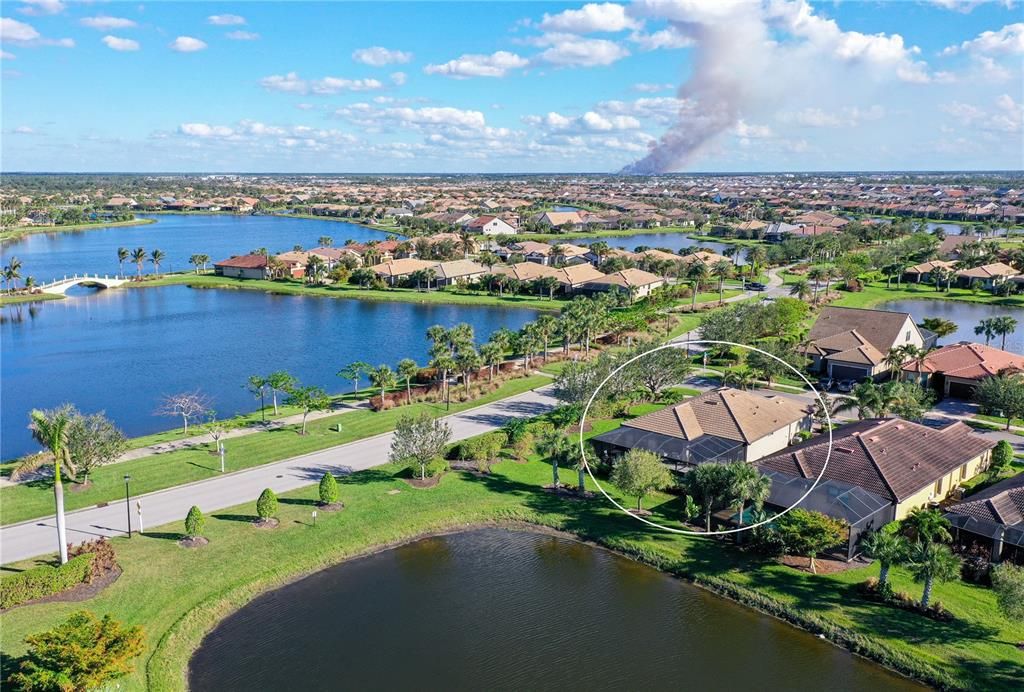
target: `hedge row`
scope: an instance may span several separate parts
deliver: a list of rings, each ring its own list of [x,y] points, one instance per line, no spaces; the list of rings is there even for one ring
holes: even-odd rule
[[[92,564],[95,557],[95,553],[86,553],[73,558],[63,565],[56,567],[49,565],[43,565],[4,578],[0,583],[0,609],[8,609],[32,600],[62,592],[90,580],[92,573]]]

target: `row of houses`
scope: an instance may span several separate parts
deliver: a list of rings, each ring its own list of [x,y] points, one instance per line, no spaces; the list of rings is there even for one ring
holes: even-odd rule
[[[608,461],[628,450],[638,448],[656,453],[677,471],[685,473],[704,463],[749,462],[771,478],[771,492],[765,504],[777,511],[788,508],[803,497],[799,505],[845,521],[850,529],[843,552],[848,560],[856,556],[860,534],[906,516],[915,508],[943,503],[959,486],[987,468],[995,442],[975,433],[961,421],[937,428],[897,418],[871,419],[844,425],[833,431],[831,440],[823,433],[800,442],[800,433],[811,429],[812,410],[804,401],[784,395],[743,391],[724,387],[623,423],[619,428],[592,438],[596,452]],[[729,509],[717,517],[725,523],[737,521]]]
[[[957,262],[950,260],[932,260],[907,268],[903,274],[916,283],[929,282],[934,283],[938,275],[942,272],[950,272],[954,278],[954,283],[961,286],[971,286],[977,283],[987,290],[993,290],[1007,282],[1024,285],[1024,274],[1015,268],[1003,262],[995,262],[971,268],[961,269],[956,268]]]

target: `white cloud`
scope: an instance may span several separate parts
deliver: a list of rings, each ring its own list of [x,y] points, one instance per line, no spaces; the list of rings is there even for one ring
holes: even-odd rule
[[[247,24],[245,18],[241,16],[232,14],[225,14],[221,15],[212,15],[207,18],[207,23],[218,26],[234,26]]]
[[[640,128],[640,122],[636,117],[629,115],[604,115],[594,111],[588,111],[582,115],[575,117],[569,117],[552,111],[543,116],[527,116],[522,119],[525,123],[534,127],[540,127],[550,132],[565,132],[590,133],[632,130]]]
[[[131,28],[137,26],[135,21],[125,18],[100,15],[92,17],[85,17],[80,20],[81,25],[98,30],[107,31],[118,29]]]
[[[651,33],[633,32],[630,36],[630,40],[635,43],[641,50],[648,51],[663,49],[677,49],[692,46],[694,42],[692,38],[683,33],[672,24],[667,27]]]
[[[392,82],[395,86],[401,86],[405,84],[407,80],[407,75],[403,72],[399,71],[390,74],[390,78]]]
[[[437,74],[462,79],[473,77],[504,77],[510,70],[522,68],[528,65],[529,61],[514,53],[503,51],[498,51],[490,55],[466,54],[442,64],[428,64],[423,71],[428,74]]]
[[[242,30],[235,30],[237,31],[232,31],[225,34],[226,37],[231,40],[246,41],[258,40],[261,34]]]
[[[618,100],[612,100],[599,102],[594,109],[599,112],[622,115],[630,115],[643,120],[651,120],[658,124],[663,125],[673,122],[677,119],[681,110],[691,104],[685,100],[672,97],[643,97],[630,102]]]
[[[864,109],[857,107],[845,108],[840,111],[834,112],[826,111],[817,107],[810,107],[794,113],[785,113],[779,116],[783,122],[792,122],[805,127],[828,128],[855,127],[862,122],[880,120],[885,114],[885,109],[880,105],[876,104]]]
[[[140,44],[135,40],[117,37],[110,35],[102,37],[102,42],[108,47],[116,51],[125,52],[136,51],[140,49]]]
[[[549,47],[536,56],[536,60],[553,65],[563,67],[573,66],[582,67],[606,66],[630,55],[629,50],[613,41],[604,39],[586,38],[574,34],[564,33],[548,33],[530,40],[536,45]]]
[[[973,39],[965,41],[958,45],[950,45],[942,51],[942,55],[950,55],[962,52],[974,54],[995,55],[1015,55],[1024,54],[1024,22],[1006,25],[996,31],[987,31],[983,32]]]
[[[315,104],[305,103],[299,103],[294,107],[301,110],[311,110],[315,108]]]
[[[594,32],[617,32],[628,29],[638,29],[641,24],[627,14],[625,8],[621,5],[613,3],[589,3],[578,9],[570,9],[554,15],[545,13],[539,24],[540,28],[545,31],[562,32],[583,34]]]
[[[748,124],[743,120],[739,120],[736,125],[735,130],[735,134],[739,137],[749,139],[761,139],[773,137],[774,133],[770,127],[766,125],[760,125]]]
[[[57,39],[44,38],[33,26],[7,17],[0,17],[0,42],[30,47],[37,46],[53,46],[70,48],[75,46],[75,42],[71,38]]]
[[[22,0],[22,6],[19,10],[22,14],[39,16],[40,15],[52,15],[62,13],[66,8],[66,4],[60,0]]]
[[[0,51],[0,59],[7,60],[12,60],[16,58],[15,55],[6,51]]]
[[[955,101],[942,106],[942,110],[950,115],[964,126],[973,127],[986,131],[1008,133],[1019,133],[1024,125],[1024,104],[1016,102],[1009,94],[1003,94],[996,99],[994,110],[990,111],[974,105]]]
[[[214,137],[226,137],[231,135],[235,132],[231,127],[211,125],[204,123],[184,123],[179,126],[179,132],[186,135],[203,138]]]
[[[452,107],[427,107],[417,108],[402,107],[385,109],[382,114],[386,117],[405,123],[417,125],[443,125],[474,129],[483,128],[486,124],[485,118],[482,112],[474,110],[465,110]]]
[[[207,48],[207,44],[203,41],[194,37],[184,36],[179,36],[169,45],[172,50],[179,52],[195,52],[203,50]]]
[[[672,89],[674,89],[676,85],[669,83],[642,83],[637,83],[632,86],[633,91],[644,93],[655,93]]]
[[[22,125],[17,127],[13,129],[13,134],[31,135],[39,134],[35,129],[29,126]]]
[[[348,79],[328,76],[318,80],[307,80],[300,78],[296,72],[290,72],[285,75],[271,75],[260,80],[260,85],[269,91],[303,94],[311,93],[318,94],[333,94],[345,91],[366,91],[379,89],[383,87],[382,83],[375,79]]]
[[[413,56],[411,52],[406,52],[399,50],[393,50],[378,46],[373,47],[358,49],[352,53],[352,59],[359,63],[377,67],[395,64],[404,64],[410,62]]]

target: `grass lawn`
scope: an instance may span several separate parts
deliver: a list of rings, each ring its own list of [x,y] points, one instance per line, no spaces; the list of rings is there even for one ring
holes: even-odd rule
[[[975,414],[974,418],[984,421],[990,422],[1005,427],[1007,423],[1007,419],[1004,417],[999,417],[983,414]],[[1016,418],[1013,418],[1009,421],[1011,426],[1024,427],[1024,420]]]
[[[298,426],[290,426],[225,440],[227,470],[233,472],[316,451],[390,431],[401,416],[426,410],[438,417],[446,414],[443,404],[418,403],[381,412],[362,409],[326,417],[309,423],[306,436],[297,434]],[[102,467],[90,474],[92,485],[86,490],[75,492],[71,483],[65,483],[65,508],[69,511],[116,499],[124,495],[123,475],[131,474],[133,493],[139,495],[182,484],[219,476],[219,459],[213,453],[212,443]],[[6,525],[53,514],[52,479],[41,479],[0,489],[0,523]],[[451,404],[453,413],[515,395],[551,383],[551,377],[536,375],[508,381],[496,391],[471,402]],[[331,430],[339,421],[343,427],[341,433]]]
[[[516,239],[541,241],[562,240],[570,240],[582,238],[621,237],[627,237],[642,234],[676,233],[692,235],[697,231],[692,227],[667,226],[654,228],[608,229],[599,229],[571,232],[531,233],[523,233],[515,235]]]
[[[976,293],[970,289],[952,288],[948,291],[936,292],[933,286],[903,283],[901,288],[897,288],[894,282],[890,288],[886,288],[885,282],[870,283],[860,292],[840,291],[841,297],[830,304],[834,306],[861,308],[870,308],[891,300],[916,299],[953,300],[986,304],[1000,306],[1024,308],[1024,295],[1001,297],[982,291]]]
[[[995,478],[990,478],[988,474],[979,474],[961,484],[964,489],[964,493],[965,497],[981,491],[997,483],[1021,473],[1024,473],[1024,458],[1018,456],[1011,464],[1008,472],[1004,472]]]
[[[28,303],[63,299],[65,296],[56,294],[46,293],[34,293],[31,294],[0,295],[0,306],[7,305]]]
[[[421,291],[405,288],[380,290],[360,288],[349,284],[313,287],[296,280],[277,280],[237,279],[207,274],[182,273],[165,275],[156,279],[125,285],[134,288],[171,285],[186,285],[196,288],[210,288],[256,290],[271,293],[394,302],[428,303],[535,309],[540,310],[559,310],[566,300],[558,298],[552,300],[525,295],[515,295],[497,296],[475,291],[458,292],[443,290]]]
[[[0,241],[16,240],[28,235],[44,233],[56,233],[89,230],[93,229],[144,225],[155,223],[155,219],[135,219],[128,221],[99,222],[63,225],[22,227],[0,231]]]
[[[258,530],[238,517],[255,516],[255,503],[211,513],[206,526],[211,545],[195,550],[180,549],[174,542],[182,528],[181,522],[153,529],[147,536],[113,539],[124,574],[112,586],[85,603],[48,603],[16,609],[0,616],[3,654],[14,658],[24,653],[23,636],[46,629],[83,608],[144,627],[147,646],[131,675],[121,681],[128,690],[182,690],[189,657],[204,635],[218,621],[260,593],[302,575],[378,547],[396,544],[428,533],[490,522],[523,521],[566,531],[652,562],[671,572],[700,579],[713,578],[755,589],[767,598],[798,608],[809,616],[867,638],[894,656],[911,659],[963,688],[977,691],[1010,689],[1024,674],[1024,660],[1013,644],[1024,639],[1024,623],[1009,621],[998,613],[991,590],[961,583],[936,584],[935,597],[959,618],[948,624],[860,599],[854,585],[877,573],[877,567],[857,568],[841,574],[816,576],[744,555],[723,542],[658,532],[617,512],[601,497],[580,503],[543,492],[541,486],[550,481],[550,465],[534,459],[524,464],[502,462],[487,476],[450,472],[435,489],[416,490],[394,477],[395,467],[383,467],[354,474],[341,480],[342,513],[321,513],[315,529],[308,518],[316,496],[316,485],[281,496],[278,530]],[[678,525],[678,499],[660,493],[644,500],[657,521]],[[919,596],[920,589],[901,568],[893,568],[894,587]],[[634,502],[605,483],[601,484],[628,506]],[[575,480],[575,472],[563,470],[563,480]],[[610,421],[595,421],[595,434]]]

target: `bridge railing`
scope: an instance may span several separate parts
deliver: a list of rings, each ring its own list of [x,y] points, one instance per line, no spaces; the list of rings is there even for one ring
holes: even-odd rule
[[[42,289],[51,288],[66,283],[73,283],[88,280],[95,280],[118,281],[125,280],[116,275],[112,276],[105,274],[102,277],[97,274],[84,274],[80,275],[76,273],[72,276],[65,275],[60,279],[56,279],[44,284],[37,285],[37,288]]]

